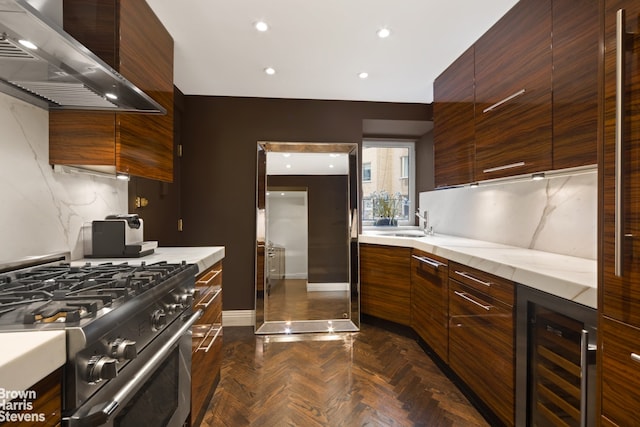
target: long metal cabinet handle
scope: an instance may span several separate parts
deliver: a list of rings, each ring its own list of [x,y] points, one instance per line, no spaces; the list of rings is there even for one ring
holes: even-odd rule
[[[221,291],[221,289],[215,291],[211,294],[213,294],[209,300],[205,302],[199,301],[196,305],[196,307],[202,307],[205,309],[209,307],[209,306],[216,298],[220,293]]]
[[[196,280],[196,285],[201,286],[207,286],[217,277],[222,273],[222,270],[216,270],[211,272],[214,274],[211,274],[205,281],[204,277],[197,281]]]
[[[615,124],[615,223],[614,240],[615,238],[614,261],[615,275],[619,277],[622,276],[623,268],[623,178],[623,148],[624,134],[623,130],[624,122],[624,107],[625,57],[625,13],[624,9],[617,10],[616,21],[616,101]]]
[[[499,171],[513,168],[520,167],[525,165],[525,162],[521,161],[522,162],[518,162],[510,164],[493,167],[485,169],[483,169],[483,173],[487,173]]]
[[[134,392],[137,385],[148,375],[161,364],[168,354],[173,350],[172,348],[203,314],[203,310],[198,310],[189,317],[189,318],[171,338],[153,355],[151,359],[138,370],[134,375],[116,394],[111,401],[106,402],[94,406],[90,412],[86,417],[76,418],[71,417],[67,420],[70,426],[81,426],[86,425],[89,418],[89,425],[100,425],[105,424],[121,403],[125,401],[130,394]]]
[[[503,99],[488,107],[483,110],[483,114],[491,111],[505,103],[513,99],[522,95],[527,91],[524,88],[519,91]]]
[[[423,256],[412,255],[412,259],[413,258],[421,262],[433,267],[437,269],[440,267],[446,267],[447,265],[427,257]]]
[[[468,273],[461,271],[455,271],[455,273],[459,275],[464,277],[481,284],[485,286],[490,287],[491,286],[491,282],[486,282],[481,280],[474,277]]]
[[[222,331],[222,324],[214,324],[207,332],[198,346],[195,352],[199,351],[204,350],[204,352],[208,352]],[[211,336],[211,331],[215,329],[215,332],[208,345],[204,346],[205,341]]]
[[[454,291],[455,294],[464,299],[482,308],[487,311],[490,311],[491,307],[490,305],[485,305],[477,301],[470,297],[465,293],[464,292]]]

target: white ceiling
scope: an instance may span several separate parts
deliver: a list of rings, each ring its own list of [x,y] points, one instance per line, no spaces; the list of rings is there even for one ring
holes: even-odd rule
[[[147,0],[175,40],[175,84],[185,95],[203,95],[430,103],[433,97],[432,81],[518,1],[514,0],[182,0]],[[270,25],[270,31],[261,33],[254,29],[253,23],[262,19]],[[383,26],[391,30],[391,36],[385,39],[377,38],[376,31]],[[268,76],[263,71],[267,67],[276,68],[276,75]],[[363,71],[369,72],[369,79],[361,80],[357,75]]]

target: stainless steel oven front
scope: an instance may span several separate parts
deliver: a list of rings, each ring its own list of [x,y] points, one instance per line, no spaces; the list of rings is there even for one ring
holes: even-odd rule
[[[126,427],[130,426],[179,427],[184,424],[190,411],[191,389],[191,356],[192,346],[191,327],[203,313],[199,310],[194,313],[186,313],[165,327],[162,334],[158,335],[135,359],[131,360],[120,373],[86,401],[81,404],[73,414],[62,419],[68,427],[85,426],[103,426]]]

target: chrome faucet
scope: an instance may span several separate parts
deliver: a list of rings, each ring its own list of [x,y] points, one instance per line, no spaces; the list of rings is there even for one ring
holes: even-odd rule
[[[419,210],[415,213],[416,217],[417,217],[423,221],[423,227],[425,235],[432,235],[434,234],[433,227],[429,226],[429,217],[428,210],[424,210],[424,216],[420,214]]]

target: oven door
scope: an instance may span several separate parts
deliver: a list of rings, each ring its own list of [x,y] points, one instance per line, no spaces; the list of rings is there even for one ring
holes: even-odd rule
[[[191,357],[192,341],[190,329],[202,314],[199,309],[196,313],[173,322],[131,362],[113,379],[79,407],[71,416],[63,418],[64,424],[70,427],[83,426],[105,426],[122,427],[147,425],[156,426],[179,427],[183,425],[190,411],[191,388]]]

